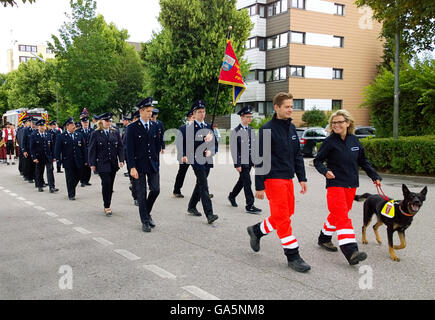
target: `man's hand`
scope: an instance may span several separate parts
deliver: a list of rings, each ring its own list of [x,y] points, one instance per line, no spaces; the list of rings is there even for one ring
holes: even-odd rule
[[[301,186],[301,190],[300,192],[301,194],[305,194],[307,191],[307,182],[303,181],[301,182],[299,182]]]
[[[133,178],[137,180],[139,179],[139,175],[136,169],[137,168],[131,168],[130,173],[130,174]]]
[[[260,190],[262,191],[256,191],[255,196],[255,198],[262,200],[264,199],[264,196],[265,190]]]
[[[210,157],[211,155],[211,151],[210,150],[206,150],[205,153],[205,157]]]
[[[242,167],[241,166],[239,167],[234,168],[238,171],[237,172],[241,173],[242,171]]]
[[[28,157],[28,153],[26,152],[24,152],[23,155],[26,159]]]
[[[207,134],[204,138],[204,141],[207,142],[209,142],[213,140],[214,134],[212,133]]]
[[[124,165],[124,162],[120,162],[119,164],[121,169]]]
[[[335,179],[335,176],[332,171],[327,171],[327,173],[325,175],[326,178],[329,179]]]
[[[40,162],[36,159],[32,161],[36,164],[37,164]]]
[[[96,168],[96,166],[92,166],[90,167],[93,172],[95,172]]]

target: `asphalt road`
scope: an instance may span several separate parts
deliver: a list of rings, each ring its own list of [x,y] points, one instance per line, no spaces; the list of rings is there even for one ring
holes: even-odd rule
[[[209,177],[210,192],[214,194],[213,207],[219,218],[213,225],[208,225],[204,217],[187,216],[187,204],[194,185],[193,171],[189,169],[182,192],[187,197],[178,199],[172,197],[173,184],[178,167],[174,153],[167,150],[161,161],[161,192],[154,207],[153,218],[158,226],[149,233],[142,232],[137,208],[133,204],[128,188],[129,180],[123,176],[125,169],[120,170],[116,178],[112,203],[113,217],[106,217],[103,212],[100,179],[96,174],[91,177],[92,186],[77,189],[76,201],[67,200],[64,174],[55,173],[56,185],[61,190],[57,194],[41,193],[19,176],[16,166],[0,165],[0,299],[99,299],[190,300],[203,299],[282,300],[305,299],[337,300],[346,299],[435,299],[435,250],[434,231],[435,180],[393,177],[384,177],[383,191],[391,197],[401,199],[401,185],[404,181],[414,192],[428,185],[428,197],[407,233],[407,248],[396,251],[401,261],[396,263],[389,258],[385,225],[379,229],[384,245],[378,245],[370,228],[368,234],[369,245],[361,245],[362,203],[355,202],[350,215],[356,231],[359,248],[368,254],[367,260],[357,266],[349,266],[341,253],[328,253],[317,246],[317,237],[327,214],[324,179],[309,163],[311,159],[306,160],[309,193],[302,195],[296,183],[296,212],[292,219],[293,231],[299,242],[301,255],[312,268],[307,274],[301,274],[289,269],[276,232],[262,239],[260,252],[254,253],[250,248],[246,227],[256,223],[268,216],[268,201],[256,200],[256,206],[264,210],[259,216],[244,213],[244,195],[238,195],[239,208],[230,207],[227,196],[237,179],[237,174],[229,160],[229,155],[221,151]],[[362,173],[358,193],[376,192],[372,182]]]

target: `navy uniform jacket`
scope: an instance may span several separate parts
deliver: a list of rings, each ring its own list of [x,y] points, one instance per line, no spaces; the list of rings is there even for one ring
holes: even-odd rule
[[[367,159],[365,155],[364,149],[359,140],[355,135],[347,134],[345,140],[341,139],[340,135],[333,133],[324,140],[314,160],[314,165],[320,174],[325,175],[327,171],[332,171],[335,176],[335,179],[326,179],[326,187],[336,187],[355,188],[359,186],[359,175],[358,166],[362,167],[367,174],[373,181],[382,179],[373,168]],[[326,160],[326,167],[324,163]]]
[[[36,159],[40,162],[46,164],[52,162],[54,157],[54,142],[51,134],[47,133],[44,133],[44,136],[37,131],[34,131],[30,137],[30,153],[32,160]]]
[[[211,124],[205,122],[205,127],[201,128],[198,122],[194,121],[192,125],[187,127],[185,131],[186,147],[185,151],[188,159],[188,163],[192,165],[193,169],[199,169],[207,167],[212,169],[213,165],[213,156],[217,153],[218,149],[218,143],[217,139],[212,130]],[[213,134],[214,139],[208,143],[204,141],[205,136],[209,133]],[[205,157],[205,149],[212,151],[210,157]],[[193,153],[189,146],[193,141]],[[198,158],[197,149],[199,154],[202,151],[202,157]],[[191,132],[193,126],[193,136]],[[199,151],[198,148],[202,148]],[[194,138],[194,141],[191,139]]]
[[[98,130],[93,131],[90,137],[88,153],[89,161],[89,166],[95,166],[98,173],[112,172],[114,167],[117,171],[119,169],[118,162],[124,162],[124,154],[122,141],[119,133],[112,129],[108,129],[110,130],[108,135],[106,135],[104,130]]]
[[[157,138],[158,133],[156,125],[150,120],[149,123],[150,125],[148,131],[146,131],[140,119],[128,125],[126,129],[126,157],[129,168],[135,168],[140,173],[153,173],[159,171],[159,151],[160,142]]]
[[[20,127],[17,129],[16,136],[16,141],[18,141],[19,149],[21,154],[23,152],[22,149],[21,145],[22,143],[22,138],[25,127]]]
[[[158,151],[159,152],[163,149],[165,149],[164,134],[164,126],[162,122],[158,120],[157,120],[153,122],[156,126],[157,130],[157,138],[159,142]]]
[[[236,143],[235,145],[237,149],[235,151],[231,147],[232,156],[235,168],[240,167],[250,167],[254,166],[251,156],[252,149],[254,145],[256,139],[255,132],[252,127],[248,125],[246,131],[243,127],[241,123],[231,132],[231,140],[233,143],[233,139],[236,139]],[[248,158],[242,158],[242,150],[248,154]]]
[[[30,127],[25,127],[23,130],[21,141],[20,145],[23,153],[26,152],[30,154],[30,137],[34,130]]]
[[[295,127],[291,122],[291,118],[287,120],[276,119],[276,112],[272,119],[261,127],[259,134],[259,153],[260,157],[263,157],[263,130],[271,129],[271,140],[270,171],[265,175],[256,174],[255,179],[256,190],[260,191],[265,189],[264,182],[267,179],[292,179],[296,173],[299,182],[307,181],[306,176],[303,157],[300,150],[300,144]],[[263,165],[256,165],[256,167],[260,167]]]
[[[95,130],[91,128],[90,129],[90,125],[86,131],[87,131],[86,133],[84,128],[81,128],[75,131],[81,133],[84,139],[85,143],[85,147],[86,153],[85,162],[88,163],[89,163],[88,155],[88,151],[90,139],[92,132],[96,131]]]
[[[72,168],[74,167],[79,168],[83,167],[85,162],[86,156],[85,144],[83,136],[78,132],[74,132],[73,135],[74,139],[72,139],[67,131],[66,131],[57,136],[55,146],[55,158],[59,160],[60,158],[64,168]]]

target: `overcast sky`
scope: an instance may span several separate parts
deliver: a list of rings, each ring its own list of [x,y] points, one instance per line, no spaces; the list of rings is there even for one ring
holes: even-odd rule
[[[23,4],[21,0],[16,0],[18,6],[10,7],[6,7],[0,6],[0,73],[6,73],[6,50],[10,47],[13,40],[24,41],[28,44],[32,42],[45,42],[51,40],[51,34],[58,34],[58,30],[66,19],[65,12],[71,13],[70,4],[70,0],[37,0],[32,4]],[[160,26],[157,20],[160,9],[158,0],[96,0],[97,6],[97,12],[103,15],[107,23],[113,22],[120,29],[127,29],[130,36],[129,41],[140,42],[150,41],[153,31],[160,31]]]

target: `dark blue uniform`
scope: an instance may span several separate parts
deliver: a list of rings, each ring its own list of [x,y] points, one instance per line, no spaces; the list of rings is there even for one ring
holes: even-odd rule
[[[164,126],[162,121],[157,120],[155,121],[151,121],[156,125],[157,133],[157,139],[159,142],[159,144],[157,150],[159,152],[165,149],[164,134]]]
[[[56,140],[56,139],[62,132],[58,129],[51,129],[47,132],[52,136],[55,146]],[[62,172],[61,169],[61,159],[56,159],[57,171],[58,173]]]
[[[34,130],[30,127],[25,127],[23,130],[20,146],[21,146],[21,150],[23,153],[24,158],[23,161],[23,174],[24,178],[26,181],[33,182],[34,176],[35,165],[31,158],[30,153],[30,137]],[[27,158],[25,154],[25,152],[27,154]]]
[[[181,193],[181,189],[184,183],[185,176],[190,165],[182,162],[182,158],[186,156],[186,128],[192,125],[192,123],[188,123],[180,127],[177,132],[176,140],[177,154],[177,158],[179,162],[179,169],[174,184],[173,193],[175,197],[183,198],[184,197]]]
[[[72,201],[75,197],[75,189],[80,179],[81,169],[84,165],[86,157],[85,142],[83,137],[79,132],[74,132],[71,134],[66,131],[56,137],[55,152],[55,158],[60,159],[65,170],[65,174],[68,192],[68,196]]]
[[[44,181],[43,176],[45,169],[47,169],[47,178],[50,190],[53,190],[55,187],[55,183],[53,171],[54,147],[54,141],[53,136],[49,133],[41,133],[38,131],[34,131],[30,137],[30,153],[32,161],[37,160],[38,162],[35,166],[35,185],[41,192],[44,185]]]
[[[88,154],[89,144],[91,135],[95,130],[89,127],[88,129],[85,129],[82,127],[79,129],[75,131],[81,133],[84,139],[85,143],[85,151],[86,149],[85,162],[87,164],[82,167],[80,181],[82,186],[89,185],[90,185],[89,180],[90,182],[91,175],[91,171],[89,163]]]
[[[98,129],[91,134],[89,145],[88,153],[89,163],[90,168],[95,166],[102,182],[102,189],[104,208],[110,208],[114,182],[116,173],[119,169],[118,162],[124,162],[124,157],[123,146],[120,135],[117,131],[110,129],[106,131],[104,130]]]

